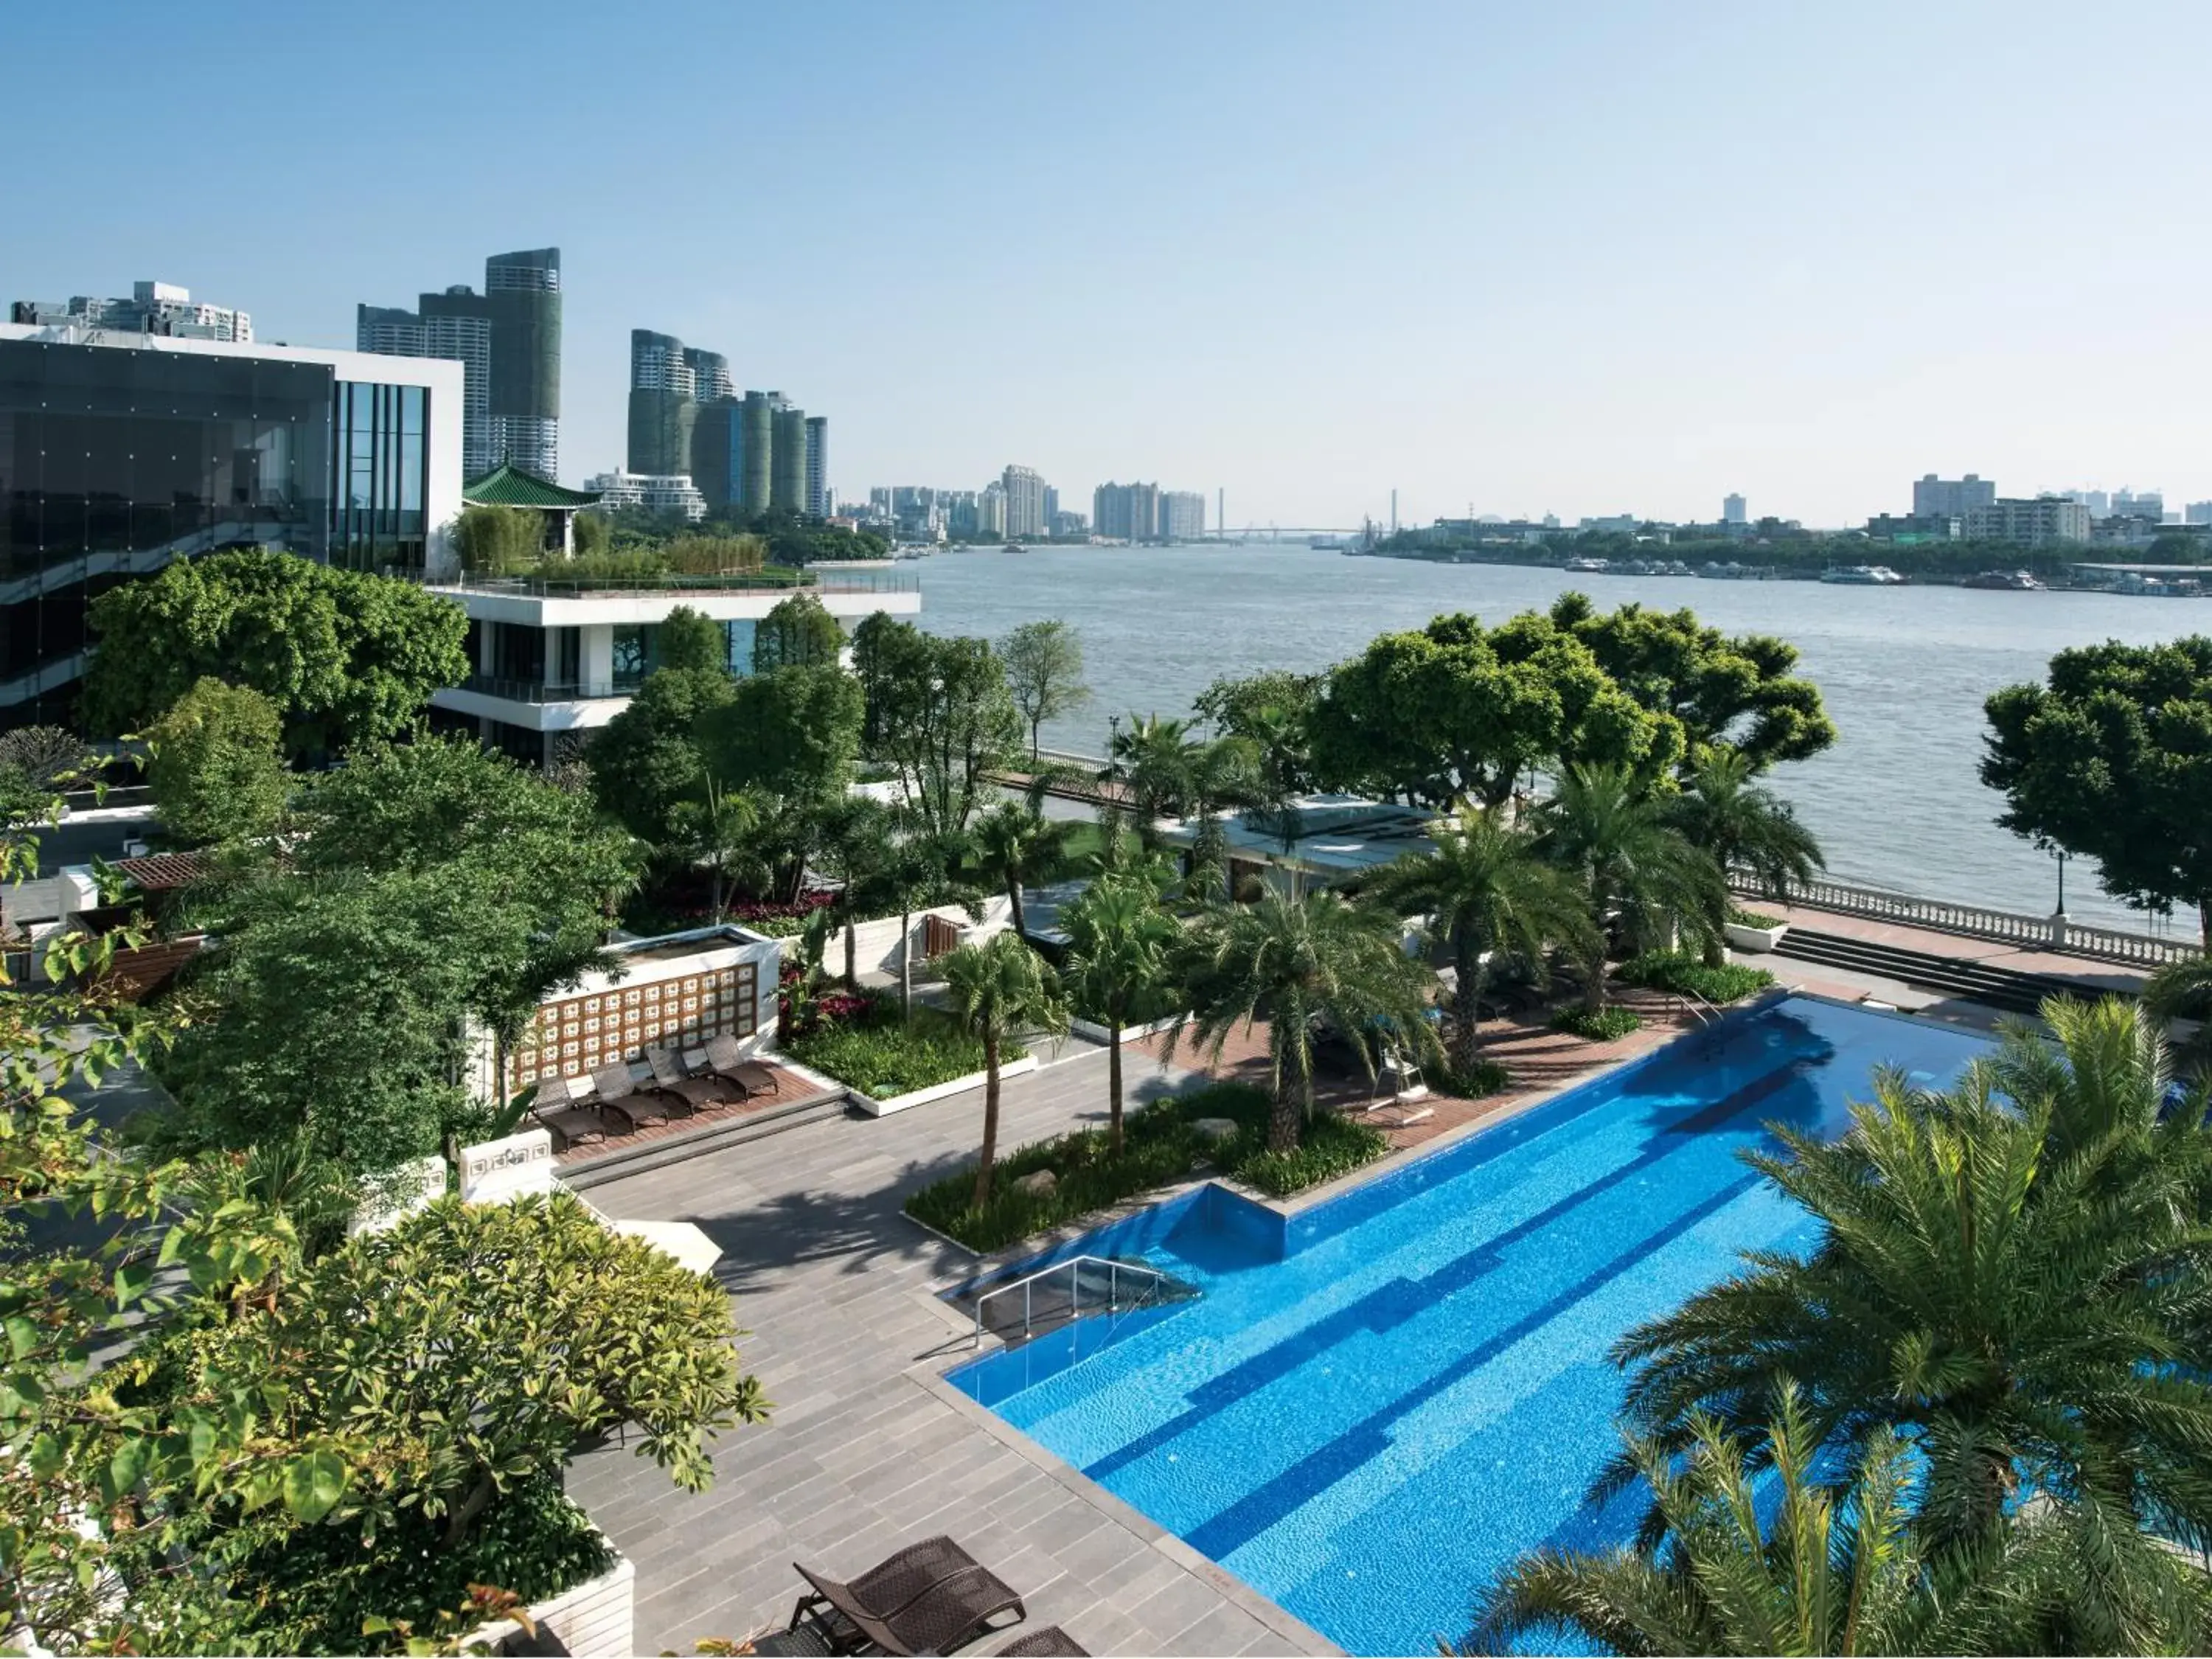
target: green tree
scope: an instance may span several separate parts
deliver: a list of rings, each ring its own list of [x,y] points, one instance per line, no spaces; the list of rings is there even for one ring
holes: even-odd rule
[[[866,619],[854,633],[854,667],[864,696],[862,733],[866,751],[897,765],[907,799],[928,836],[947,840],[963,835],[981,799],[989,775],[1000,770],[1018,753],[1022,726],[997,654],[986,640],[925,635],[911,625],[879,614]]]
[[[464,570],[473,575],[497,577],[525,574],[536,568],[544,556],[543,516],[532,509],[490,505],[465,505],[453,527],[453,543]]]
[[[1180,973],[1191,1006],[1168,1034],[1170,1054],[1186,1036],[1216,1065],[1231,1033],[1261,1019],[1267,1022],[1271,1073],[1270,1151],[1291,1151],[1313,1110],[1312,1049],[1316,1022],[1326,1022],[1352,1044],[1372,1078],[1380,1035],[1417,1052],[1433,1044],[1425,1014],[1435,977],[1403,952],[1395,919],[1324,890],[1293,902],[1271,891],[1254,904],[1211,910],[1193,925]]]
[[[702,797],[708,770],[697,734],[702,717],[729,704],[736,696],[734,684],[726,672],[675,668],[649,674],[626,707],[614,716],[591,743],[589,759],[593,787],[601,809],[657,849],[681,844],[680,812]]]
[[[1632,1440],[1626,1457],[1654,1493],[1655,1534],[1643,1547],[1592,1553],[1545,1547],[1516,1562],[1480,1597],[1465,1653],[1591,1649],[1624,1655],[1869,1655],[2197,1651],[2212,1632],[2212,1601],[2201,1570],[2142,1538],[2112,1540],[2091,1562],[2062,1506],[2040,1508],[1964,1544],[1931,1544],[1913,1510],[1918,1460],[1906,1437],[1887,1427],[1874,1433],[1839,1480],[1820,1477],[1818,1435],[1800,1391],[1788,1381],[1778,1386],[1760,1439],[1771,1450],[1771,1475],[1762,1483],[1723,1425],[1702,1415],[1692,1418],[1686,1455],[1651,1440]]]
[[[1030,1031],[1063,1036],[1067,1029],[1067,1013],[1054,971],[1015,934],[1007,931],[980,945],[963,945],[940,959],[951,1012],[957,1023],[982,1040],[986,1060],[984,1120],[973,1203],[979,1211],[989,1202],[996,1153],[1000,1105],[1000,1070],[1006,1048]]]
[[[799,593],[779,602],[755,627],[751,659],[753,674],[763,675],[787,666],[838,666],[846,641],[839,623],[812,594]]]
[[[1109,1139],[1117,1157],[1123,1146],[1124,1101],[1121,1057],[1122,1031],[1141,1012],[1151,1008],[1172,983],[1175,955],[1181,940],[1180,925],[1160,905],[1158,890],[1151,882],[1127,877],[1102,876],[1090,882],[1079,897],[1060,913],[1060,927],[1068,942],[1063,979],[1077,1011],[1096,1016],[1109,1031]]]
[[[580,560],[595,558],[609,551],[611,538],[611,526],[605,513],[584,511],[576,514],[572,520],[572,556]]]
[[[1814,878],[1826,863],[1817,840],[1798,820],[1790,805],[1770,790],[1756,785],[1752,759],[1744,750],[1726,747],[1700,749],[1687,766],[1683,793],[1673,800],[1674,822],[1687,840],[1709,854],[1724,873],[1741,869],[1770,894],[1780,896]]]
[[[913,1006],[913,918],[915,911],[934,904],[959,902],[980,915],[974,890],[953,874],[958,854],[927,836],[911,810],[898,805],[889,811],[889,832],[862,872],[860,902],[871,915],[898,915],[900,920],[899,989],[902,1015],[911,1016]]]
[[[1479,1060],[1480,999],[1494,954],[1524,960],[1540,978],[1549,947],[1565,945],[1582,961],[1591,956],[1593,927],[1580,887],[1544,857],[1534,835],[1468,803],[1454,820],[1439,822],[1430,832],[1434,851],[1404,854],[1378,872],[1369,895],[1399,915],[1424,915],[1431,939],[1450,951],[1455,972],[1452,1065],[1462,1075],[1473,1075]]]
[[[1746,1161],[1822,1224],[1809,1255],[1758,1255],[1742,1273],[1624,1337],[1614,1357],[1632,1368],[1626,1410],[1633,1432],[1668,1451],[1688,1449],[1708,1419],[1745,1449],[1754,1468],[1771,1460],[1760,1404],[1785,1376],[1803,1387],[1809,1440],[1827,1455],[1857,1462],[1881,1434],[1905,1433],[1922,1454],[1917,1510],[1934,1545],[1978,1541],[2035,1493],[2064,1501],[2075,1531],[2094,1549],[2153,1529],[2197,1540],[2212,1534],[2212,1481],[2202,1450],[2212,1431],[2205,1282],[2212,1238],[2200,1218],[2208,1139],[2203,1099],[2160,1121],[2166,1079],[2131,1010],[2116,1008],[2076,1025],[2054,1054],[2017,1031],[1999,1066],[1974,1068],[1954,1089],[1932,1095],[1887,1072],[1834,1142],[1776,1127],[1779,1152],[1746,1153]]]
[[[1588,647],[1544,617],[1529,612],[1491,630],[1467,614],[1437,617],[1424,630],[1382,635],[1358,657],[1333,670],[1308,720],[1315,769],[1325,781],[1443,808],[1465,795],[1490,808],[1504,803],[1526,773],[1539,765],[1617,764],[1652,777],[1671,769],[1686,751],[1680,723],[1670,714],[1646,709],[1606,674]]]
[[[1539,809],[1540,847],[1582,887],[1594,927],[1583,939],[1583,999],[1592,1011],[1607,1005],[1606,940],[1617,925],[1636,949],[1664,948],[1683,939],[1700,948],[1723,927],[1728,908],[1727,890],[1718,866],[1705,849],[1692,844],[1670,821],[1670,802],[1638,775],[1620,766],[1571,767],[1559,779],[1554,794]]]
[[[1067,868],[1069,843],[1076,825],[1047,819],[1024,802],[1004,801],[985,811],[975,823],[971,834],[977,863],[984,878],[1007,894],[1014,933],[1020,938],[1028,938],[1023,897],[1025,886],[1057,878]]]
[[[1587,646],[1600,668],[1640,705],[1678,722],[1686,737],[1686,757],[1723,745],[1742,754],[1753,774],[1779,762],[1805,759],[1832,746],[1838,737],[1816,685],[1794,674],[1798,650],[1784,641],[1766,635],[1726,636],[1686,609],[1668,613],[1628,603],[1612,613],[1598,613],[1585,595],[1570,592],[1555,602],[1548,616],[1554,626]]]
[[[790,665],[738,681],[727,702],[702,712],[696,723],[698,747],[705,769],[740,787],[801,799],[827,799],[841,794],[849,781],[860,744],[866,701],[854,676],[833,663]]]
[[[1084,655],[1079,633],[1064,621],[1048,618],[1019,624],[998,647],[1013,700],[1029,729],[1032,762],[1039,758],[1038,735],[1042,723],[1071,713],[1090,700],[1091,691],[1084,679]]]
[[[284,809],[291,781],[281,752],[283,723],[276,707],[258,693],[210,677],[200,679],[147,733],[150,755],[147,772],[163,826],[189,845],[256,840],[271,833]]]
[[[711,775],[705,779],[701,799],[682,804],[675,819],[686,843],[711,873],[711,914],[717,921],[722,918],[730,872],[743,860],[761,822],[760,803],[744,790],[725,788]]]
[[[2159,969],[2143,986],[2141,997],[2145,1008],[2163,1030],[2173,1021],[2185,1019],[2196,1022],[2196,1029],[2178,1053],[2191,1069],[2202,1073],[2212,1066],[2212,956],[2199,955],[2170,963]]]
[[[1312,791],[1316,785],[1308,722],[1326,677],[1269,670],[1248,678],[1218,678],[1194,701],[1197,716],[1212,723],[1219,735],[1243,738],[1258,749],[1262,784],[1269,798],[1280,800]]]
[[[1999,823],[2037,845],[2095,860],[2104,889],[2132,906],[2162,915],[2182,904],[2195,909],[2206,948],[2212,949],[2212,638],[2198,635],[2158,646],[2130,646],[2113,641],[2060,652],[2051,661],[2046,685],[2013,685],[1993,695],[1985,706],[1990,730],[1981,781],[2007,798]]]
[[[817,850],[842,885],[832,909],[844,933],[845,952],[843,978],[848,992],[858,991],[857,927],[861,921],[872,919],[872,907],[878,897],[875,878],[889,860],[894,839],[891,812],[881,804],[866,797],[848,796],[824,802],[820,811]]]
[[[691,670],[725,672],[729,671],[729,643],[726,626],[690,607],[679,605],[672,609],[657,627],[654,640],[657,672]]]
[[[467,623],[459,605],[409,580],[352,572],[271,550],[239,550],[173,562],[152,578],[114,586],[94,600],[88,615],[99,639],[88,670],[83,700],[85,721],[97,732],[141,730],[208,676],[259,691],[283,712],[287,750],[295,756],[335,752],[402,735],[417,721],[434,690],[459,684],[472,668],[463,648]]]

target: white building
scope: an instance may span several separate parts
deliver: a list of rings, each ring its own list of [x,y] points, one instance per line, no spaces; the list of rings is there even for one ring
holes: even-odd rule
[[[1737,493],[1730,493],[1724,497],[1722,523],[1731,526],[1742,526],[1747,522],[1747,505],[1745,496]]]
[[[1172,543],[1200,540],[1205,533],[1205,501],[1201,494],[1186,491],[1163,491],[1159,497],[1159,531],[1163,538]]]
[[[11,306],[10,323],[27,326],[76,325],[162,337],[248,343],[253,339],[249,313],[240,310],[192,302],[186,288],[154,281],[137,282],[129,300],[75,296],[67,302],[17,301]]]
[[[1964,514],[1963,531],[1967,539],[2003,542],[2027,547],[2088,541],[2091,534],[2090,512],[2087,505],[2055,495],[2028,499],[2001,498]]]
[[[1000,483],[1005,501],[1004,533],[1012,538],[1042,537],[1049,532],[1045,501],[1047,487],[1041,475],[1030,467],[1011,465],[1005,468]]]
[[[1996,502],[1995,482],[1969,472],[1959,480],[1946,480],[1931,472],[1914,482],[1912,514],[1914,517],[1966,518],[1973,510],[1991,507]]]
[[[606,511],[640,509],[653,513],[679,513],[694,522],[706,517],[708,502],[688,474],[660,475],[637,474],[619,469],[587,479],[585,488],[601,494],[600,507]]]
[[[1008,533],[1007,497],[1001,484],[993,483],[977,494],[975,503],[975,533],[985,536],[1003,536]]]

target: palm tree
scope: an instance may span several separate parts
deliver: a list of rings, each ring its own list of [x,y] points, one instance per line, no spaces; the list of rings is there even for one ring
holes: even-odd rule
[[[1673,801],[1672,822],[1692,843],[1706,850],[1726,874],[1741,870],[1750,875],[1765,892],[1778,897],[1814,878],[1826,864],[1818,841],[1798,820],[1791,805],[1771,790],[1758,785],[1750,759],[1740,750],[1723,744],[1700,748],[1686,779],[1686,790]]]
[[[1431,938],[1449,948],[1455,973],[1452,1063],[1461,1073],[1471,1073],[1479,1060],[1480,996],[1493,951],[1519,956],[1541,975],[1547,948],[1558,943],[1588,958],[1592,929],[1579,889],[1559,869],[1544,860],[1531,833],[1468,801],[1456,817],[1431,830],[1432,854],[1407,854],[1377,872],[1368,895],[1398,915],[1425,915]]]
[[[1097,1013],[1109,1031],[1109,1140],[1116,1156],[1123,1146],[1122,1031],[1135,1011],[1144,1006],[1170,982],[1174,952],[1182,937],[1178,923],[1159,906],[1158,890],[1150,881],[1125,876],[1097,878],[1060,915],[1060,926],[1069,942],[1063,980],[1078,1005]]]
[[[722,920],[728,874],[744,854],[762,818],[759,804],[745,791],[724,789],[711,775],[706,779],[703,799],[680,804],[677,815],[678,828],[690,847],[711,872],[711,915],[715,921]]]
[[[857,926],[872,906],[871,878],[886,860],[893,838],[890,811],[883,804],[866,797],[847,796],[826,803],[818,811],[818,851],[842,884],[833,907],[844,933],[845,959],[842,978],[848,992],[858,992]]]
[[[1189,937],[1183,969],[1192,1007],[1168,1034],[1170,1054],[1188,1030],[1194,1045],[1216,1064],[1232,1030],[1262,1018],[1268,1022],[1273,1106],[1269,1128],[1269,1148],[1285,1152],[1297,1146],[1300,1124],[1313,1110],[1311,1045],[1316,1019],[1324,1019],[1348,1039],[1373,1077],[1373,1032],[1387,1029],[1409,1046],[1432,1049],[1435,1040],[1425,1016],[1434,975],[1402,951],[1396,921],[1379,909],[1358,907],[1326,890],[1294,902],[1271,891],[1254,905],[1226,907],[1202,916]]]
[[[2192,1071],[2212,1072],[2212,955],[2199,955],[2167,963],[2154,973],[2142,988],[2142,1006],[2156,1018],[2161,1030],[2176,1019],[2188,1018],[2198,1022],[2195,1034],[2178,1048],[2177,1054]]]
[[[1909,1439],[1886,1427],[1869,1437],[1862,1455],[1830,1483],[1816,1480],[1819,1438],[1796,1384],[1778,1383],[1763,1432],[1779,1498],[1753,1474],[1735,1439],[1711,1418],[1694,1418],[1685,1457],[1650,1439],[1632,1439],[1626,1457],[1653,1491],[1658,1525],[1642,1547],[1592,1554],[1545,1547],[1513,1564],[1479,1599],[1474,1628],[1462,1652],[1504,1653],[1524,1641],[1541,1651],[1587,1644],[1623,1655],[1811,1655],[2202,1651],[2211,1599],[2202,1571],[2140,1535],[2109,1540],[2093,1561],[2076,1516],[2064,1503],[2045,1503],[1955,1546],[1931,1541],[1913,1508],[1919,1462]]]
[[[1559,779],[1553,795],[1540,807],[1540,846],[1581,884],[1596,930],[1587,941],[1583,991],[1585,1006],[1595,1012],[1606,1004],[1604,936],[1618,916],[1636,949],[1669,945],[1682,938],[1700,945],[1720,932],[1727,910],[1726,886],[1717,862],[1670,823],[1670,805],[1654,794],[1646,782],[1624,766],[1569,767]]]
[[[1120,784],[1125,792],[1139,838],[1152,845],[1156,821],[1172,813],[1182,799],[1185,781],[1187,751],[1192,744],[1189,722],[1160,716],[1140,717],[1132,713],[1127,728],[1115,727],[1110,738],[1108,763],[1100,781]]]
[[[1906,1433],[1921,1455],[1922,1517],[1938,1542],[1979,1539],[2026,1495],[2056,1494],[2073,1504],[2094,1536],[2131,1534],[2150,1524],[2197,1541],[2212,1538],[2212,1231],[2201,1224],[2205,1133],[2201,1122],[2147,1129],[2136,1107],[2100,1108],[2093,1082],[2067,1104],[2034,1089],[2034,1070],[2014,1058],[1974,1069],[1940,1096],[1916,1091],[1899,1073],[1878,1074],[1875,1100],[1855,1109],[1849,1133],[1832,1143],[1776,1127],[1783,1151],[1746,1159],[1822,1224],[1821,1242],[1808,1255],[1758,1253],[1745,1271],[1624,1337],[1614,1358],[1633,1367],[1626,1412],[1638,1431],[1673,1451],[1695,1443],[1700,1416],[1717,1421],[1759,1462],[1772,1456],[1758,1414],[1783,1376],[1799,1381],[1819,1442],[1835,1456],[1861,1459],[1882,1432]],[[1602,1485],[1632,1481],[1635,1468],[1618,1465]]]
[[[920,815],[908,808],[893,807],[887,817],[890,836],[863,877],[860,902],[875,915],[897,915],[900,919],[899,985],[902,1014],[910,1017],[913,1006],[913,917],[916,910],[936,903],[961,902],[981,919],[977,892],[953,873],[963,860],[963,848],[948,851],[945,842],[927,834]]]
[[[1068,861],[1067,846],[1076,827],[1073,823],[1049,821],[1029,803],[1006,800],[980,817],[971,833],[978,865],[987,878],[1004,890],[1010,900],[1012,926],[1018,935],[1027,938],[1023,890],[1030,884],[1052,879],[1062,872]]]
[[[941,960],[954,1019],[983,1042],[986,1066],[985,1112],[981,1146],[972,1202],[979,1211],[989,1202],[1000,1117],[1001,1056],[1006,1044],[1028,1031],[1064,1036],[1067,1027],[1067,1012],[1055,974],[1017,934],[1006,931],[981,945],[961,945]]]

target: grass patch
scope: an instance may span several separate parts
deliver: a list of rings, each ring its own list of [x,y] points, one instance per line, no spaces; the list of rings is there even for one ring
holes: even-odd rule
[[[896,1006],[872,1003],[866,1013],[850,1020],[827,1019],[804,1033],[787,1038],[782,1047],[794,1060],[879,1100],[945,1083],[985,1069],[983,1042],[934,1010],[918,1009],[911,1021],[901,1021]]]
[[[1616,1006],[1596,1011],[1578,1007],[1565,1009],[1555,1013],[1548,1022],[1550,1029],[1597,1042],[1614,1041],[1642,1028],[1640,1018],[1632,1010]]]
[[[1771,972],[1733,963],[1711,967],[1692,953],[1650,951],[1631,959],[1619,969],[1619,976],[1626,982],[1680,994],[1693,995],[1716,1006],[1728,1004],[1772,986],[1776,981]]]
[[[997,1251],[1044,1231],[1183,1180],[1207,1164],[1273,1196],[1286,1196],[1370,1163],[1389,1149],[1380,1130],[1328,1112],[1304,1126],[1298,1148],[1279,1155],[1265,1150],[1270,1102],[1265,1090],[1232,1081],[1158,1101],[1127,1115],[1122,1155],[1111,1157],[1104,1129],[1085,1130],[1023,1146],[998,1161],[991,1202],[979,1210],[972,1204],[973,1166],[926,1187],[906,1202],[907,1213],[979,1252]],[[1190,1127],[1201,1118],[1228,1118],[1237,1125],[1235,1134],[1211,1143]],[[1015,1188],[1020,1176],[1048,1170],[1056,1178],[1052,1192],[1035,1194]]]

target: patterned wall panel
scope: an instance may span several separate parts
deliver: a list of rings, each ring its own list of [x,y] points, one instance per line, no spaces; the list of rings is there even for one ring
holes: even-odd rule
[[[510,1091],[546,1077],[582,1075],[611,1061],[635,1060],[646,1046],[694,1047],[725,1032],[743,1039],[757,1031],[758,965],[744,963],[641,985],[618,985],[545,1003],[517,1049]]]

